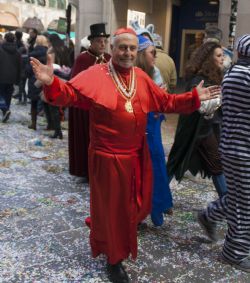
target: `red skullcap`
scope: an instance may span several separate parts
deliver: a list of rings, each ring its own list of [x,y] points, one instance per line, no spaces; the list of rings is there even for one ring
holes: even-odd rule
[[[119,34],[127,33],[132,34],[136,36],[136,32],[131,28],[119,28],[114,34],[114,36],[121,35]]]

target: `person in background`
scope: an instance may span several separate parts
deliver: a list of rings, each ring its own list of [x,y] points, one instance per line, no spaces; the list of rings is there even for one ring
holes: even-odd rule
[[[27,50],[22,40],[23,33],[21,31],[17,30],[15,33],[16,43],[17,49],[21,56],[21,70],[19,86],[18,93],[15,95],[13,95],[13,98],[18,98],[18,104],[25,105],[27,104],[27,94],[25,88],[26,83],[27,79],[25,71],[26,65],[27,63],[28,65],[27,54]]]
[[[56,34],[50,34],[48,37],[49,46],[48,50],[48,54],[50,55],[52,59],[52,63],[58,65],[56,69],[54,67],[54,71],[59,68],[64,66],[69,68],[71,64],[70,60],[70,56],[68,48],[65,45],[62,39]],[[54,138],[52,139],[58,138],[62,140],[63,136],[61,128],[61,112],[64,110],[61,108],[56,106],[50,105],[45,102],[44,105],[44,110],[46,115],[47,123],[47,130],[51,130],[52,129],[54,130],[54,134],[50,135],[50,138]],[[67,77],[65,78],[63,79],[67,79]]]
[[[38,32],[35,28],[31,28],[30,30],[29,28],[28,34],[29,32],[28,45],[28,53],[33,51],[36,40],[37,34],[38,36]]]
[[[215,42],[221,45],[222,36],[223,36],[222,32],[219,28],[211,26],[205,29],[205,36],[203,41],[204,43],[209,42]],[[224,75],[227,71],[232,65],[233,56],[233,52],[227,48],[223,46],[222,46],[224,58],[223,65],[224,67],[223,70]],[[220,130],[222,119],[222,112],[220,107],[219,111],[216,111],[214,116],[213,118],[213,122],[214,131],[216,132],[217,138],[218,136],[219,138],[221,129]]]
[[[121,28],[116,31],[111,42],[112,60],[105,64],[97,64],[80,73],[76,77],[65,83],[53,75],[53,68],[50,61],[46,66],[33,58],[31,63],[38,79],[44,84],[44,93],[48,102],[62,106],[73,105],[90,110],[90,144],[89,148],[90,212],[91,216],[90,231],[90,241],[93,258],[103,253],[107,258],[107,272],[109,280],[116,283],[121,282],[126,283],[130,281],[122,262],[131,255],[135,259],[137,255],[137,226],[151,211],[152,174],[150,157],[147,145],[146,136],[147,113],[152,112],[176,112],[189,113],[200,107],[200,101],[210,99],[217,96],[220,90],[217,86],[203,88],[201,83],[190,92],[176,95],[170,95],[164,90],[157,86],[151,78],[139,68],[134,67],[138,45],[138,41],[135,31],[129,28]],[[78,131],[83,130],[79,126]]]
[[[161,226],[164,220],[163,213],[172,209],[173,204],[172,201],[172,195],[169,186],[169,181],[166,169],[166,164],[164,150],[162,143],[161,130],[161,123],[165,118],[163,114],[154,112],[149,112],[147,120],[147,125],[146,134],[152,161],[153,171],[153,191],[152,206],[151,217],[152,221],[155,226]],[[167,90],[167,87],[163,80],[159,69],[155,66],[156,50],[153,42],[143,36],[138,36],[139,42],[138,52],[136,62],[136,66],[139,67],[151,77],[157,85]]]
[[[213,241],[218,240],[216,229],[217,224],[225,219],[228,227],[221,256],[224,262],[246,272],[250,272],[250,188],[250,114],[249,110],[250,102],[250,34],[245,34],[236,40],[236,48],[238,55],[238,59],[235,65],[232,66],[225,75],[222,84],[222,109],[223,115],[220,146],[220,151],[228,189],[227,194],[223,197],[209,204],[206,209],[198,213],[198,221],[201,226],[209,238]]]
[[[156,59],[155,64],[158,69],[159,67],[160,72],[165,84],[166,84],[168,91],[169,92],[173,92],[176,87],[177,81],[177,76],[175,64],[172,58],[163,50],[162,43],[162,38],[159,34],[153,33],[154,44],[156,48],[157,53],[156,54]]]
[[[156,58],[155,64],[156,66],[160,71],[165,84],[167,87],[169,92],[173,91],[175,89],[177,81],[177,76],[175,64],[171,57],[165,52],[164,51],[162,45],[162,39],[160,35],[153,32],[155,28],[153,24],[150,24],[145,27],[147,28],[141,28],[139,25],[138,21],[133,21],[131,24],[135,31],[137,35],[141,35],[147,38],[155,44],[157,53]]]
[[[71,38],[69,41],[69,50],[70,66],[68,67],[72,68],[74,64],[75,56],[75,52],[74,50],[75,46],[73,41],[72,40]]]
[[[222,36],[222,32],[219,28],[215,27],[207,27],[205,30],[205,34],[203,42],[205,43],[210,41],[215,42],[219,44],[221,44]],[[231,67],[232,63],[233,56],[233,52],[227,48],[223,46],[222,46],[224,57],[224,73]]]
[[[28,62],[26,66],[26,74],[28,78],[28,97],[31,101],[31,122],[29,126],[27,126],[31,129],[36,130],[37,128],[38,103],[41,101],[41,97],[42,87],[36,84],[35,85],[36,79],[34,73],[31,66],[29,62]],[[28,58],[33,57],[43,63],[46,63],[47,59],[48,42],[46,37],[42,35],[37,35],[34,47],[32,51],[28,53]]]
[[[18,30],[16,30],[15,35],[15,40],[17,48],[20,53],[22,53],[22,49],[26,47],[25,46],[22,39],[23,34],[22,31]]]
[[[71,175],[79,176],[84,178],[84,181],[88,181],[89,178],[88,173],[88,158],[89,136],[89,112],[75,107],[70,107],[69,110],[69,171]],[[103,64],[108,62],[111,56],[105,52],[107,45],[107,40],[109,36],[106,32],[104,23],[98,23],[90,26],[90,34],[87,38],[85,37],[81,42],[87,49],[80,54],[76,59],[75,63],[73,67],[71,76],[72,78],[82,71],[87,69],[91,66],[98,64]],[[80,127],[82,130],[78,131]]]
[[[1,99],[4,103],[3,102],[1,108],[3,116],[2,122],[7,122],[11,113],[10,109],[12,94],[14,89],[13,85],[18,84],[20,80],[21,58],[20,54],[17,50],[15,40],[15,36],[10,31],[4,35],[4,40],[0,47],[0,93]]]
[[[192,44],[188,46],[187,55],[187,60],[190,60],[192,55],[196,49],[200,47],[203,43],[204,37],[205,37],[204,32],[203,32],[200,31],[195,33],[195,42]]]
[[[213,126],[214,122],[213,118],[215,114],[219,110],[221,102],[220,98],[215,99],[201,104],[200,109],[189,115],[180,115],[178,123],[174,142],[170,152],[167,164],[169,176],[175,176],[176,180],[181,181],[186,171],[190,171],[194,176],[200,173],[203,178],[208,177],[212,177],[213,183],[220,198],[226,193],[227,188],[222,166],[221,159],[218,151],[219,137],[215,131]],[[216,84],[220,86],[223,76],[223,61],[224,59],[222,46],[215,42],[207,42],[197,49],[186,66],[186,78],[188,82],[187,90],[192,89],[198,85],[200,81],[204,81],[204,85],[208,86]]]

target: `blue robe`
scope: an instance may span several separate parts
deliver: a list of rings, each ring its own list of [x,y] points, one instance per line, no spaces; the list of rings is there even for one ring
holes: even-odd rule
[[[161,226],[163,223],[163,213],[173,206],[172,197],[169,185],[169,180],[166,168],[166,164],[164,151],[162,143],[161,130],[161,122],[165,119],[163,114],[158,113],[154,112],[149,112],[147,120],[147,139],[149,147],[153,170],[153,191],[152,206],[151,217],[152,221],[155,226]],[[161,83],[161,79],[157,69],[156,70],[155,75],[153,79],[159,86]]]

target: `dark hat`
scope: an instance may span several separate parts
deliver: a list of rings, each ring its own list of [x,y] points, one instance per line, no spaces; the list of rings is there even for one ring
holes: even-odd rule
[[[103,23],[98,23],[96,24],[90,25],[90,30],[91,34],[88,36],[88,40],[89,40],[95,37],[109,37],[110,35],[111,34],[106,34],[105,28],[105,24]]]
[[[250,57],[250,34],[246,34],[242,36],[237,39],[236,45],[236,49],[238,52],[240,54],[247,57]]]

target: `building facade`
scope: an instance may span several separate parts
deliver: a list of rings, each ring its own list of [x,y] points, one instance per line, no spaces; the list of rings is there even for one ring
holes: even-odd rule
[[[176,63],[179,75],[181,75],[185,61],[187,47],[194,42],[194,36],[197,31],[204,31],[206,26],[211,24],[219,27],[223,33],[223,46],[229,46],[229,25],[231,13],[231,4],[233,0],[219,0],[215,1],[203,0],[125,0],[121,1],[117,0],[87,0],[83,1],[77,0],[69,0],[69,3],[76,7],[76,38],[77,52],[79,49],[80,43],[80,39],[89,34],[89,25],[99,22],[103,22],[107,23],[107,32],[112,33],[119,27],[128,25],[128,9],[145,13],[145,24],[153,23],[155,26],[155,32],[162,36],[164,49],[172,56]],[[238,3],[238,9],[236,25],[236,37],[245,33],[249,33],[248,24],[248,20],[250,13],[250,9],[249,0],[240,0]]]
[[[65,11],[68,4],[68,0],[0,0],[0,27],[5,30],[18,28],[22,27],[24,22],[29,18],[37,18],[41,21],[43,25],[45,30],[46,30],[50,23],[54,20],[61,18],[65,18]],[[72,12],[72,18],[75,19],[75,9]]]

